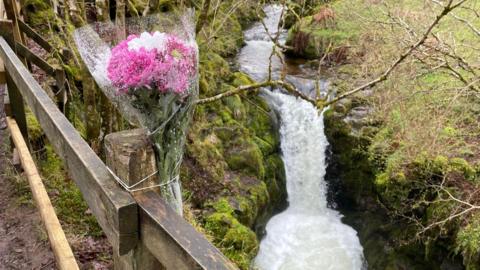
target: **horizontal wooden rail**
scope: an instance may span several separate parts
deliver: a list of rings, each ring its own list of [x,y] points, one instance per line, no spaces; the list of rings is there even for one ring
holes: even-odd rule
[[[181,270],[186,269],[227,270],[238,269],[216,248],[209,242],[188,223],[173,210],[156,192],[150,191],[133,193],[140,207],[140,227],[141,241],[153,256],[169,269]]]
[[[185,269],[237,269],[231,262],[200,233],[195,230],[189,223],[180,216],[161,198],[160,194],[151,189],[146,191],[132,193],[139,206],[140,222],[140,245],[131,258],[121,258],[123,262],[134,261],[143,265],[143,270],[158,270],[159,266],[151,262],[159,262],[168,269],[180,270]],[[107,165],[122,179],[129,185],[136,184],[146,176],[156,172],[155,154],[145,129],[135,129],[133,130],[126,130],[110,134],[105,137],[105,151]],[[146,186],[156,183],[150,181]]]
[[[168,269],[177,270],[189,269],[220,270],[231,270],[238,269],[217,249],[201,234],[182,218],[176,214],[156,192],[148,191],[132,195],[120,188],[105,165],[82,138],[71,124],[59,110],[28,71],[25,66],[15,54],[3,37],[0,37],[0,56],[4,61],[7,73],[33,112],[54,149],[63,161],[67,170],[81,191],[85,200],[114,248],[115,255],[120,254],[118,261],[131,266],[118,266],[122,269],[152,269],[138,263],[142,261],[138,256],[145,247],[150,255]]]
[[[72,178],[81,191],[85,200],[114,248],[120,254],[125,254],[137,245],[138,239],[138,213],[137,204],[131,195],[121,188],[116,182],[102,161],[82,138],[71,124],[59,110],[49,97],[35,80],[7,43],[4,38],[0,36],[0,56],[4,62],[7,72],[15,84],[39,122],[56,153],[60,156]]]
[[[55,77],[57,73],[56,72],[57,69],[53,67],[48,63],[44,60],[31,51],[29,48],[24,45],[20,43],[16,42],[15,44],[16,46],[16,50],[17,54],[23,57],[28,61],[34,64],[40,68],[41,70],[45,71],[47,75],[54,77]]]
[[[28,25],[24,22],[22,20],[18,20],[18,25],[20,30],[30,38],[33,40],[48,52],[52,52],[53,51],[53,47],[40,35]]]
[[[51,246],[54,253],[58,268],[61,270],[77,270],[79,269],[72,251],[69,245],[63,230],[52,205],[44,185],[29,151],[18,126],[14,120],[8,117],[6,121],[12,135],[12,139],[19,154],[22,166],[25,172],[37,207],[40,213],[41,217],[46,229]]]

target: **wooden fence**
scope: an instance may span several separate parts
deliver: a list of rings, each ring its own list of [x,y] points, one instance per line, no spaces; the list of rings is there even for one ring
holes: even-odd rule
[[[82,193],[84,198],[114,249],[115,269],[238,269],[227,258],[181,217],[176,214],[156,192],[152,191],[131,194],[120,187],[104,163],[82,138],[58,107],[44,91],[28,70],[26,61],[22,61],[16,54],[25,57],[27,49],[17,45],[12,21],[0,20],[0,57],[3,61],[11,111],[24,137],[28,138],[24,110],[25,102],[37,119],[56,153],[63,161],[66,169]],[[26,24],[18,23],[25,33],[31,30]],[[33,64],[42,66],[42,62],[37,59]]]

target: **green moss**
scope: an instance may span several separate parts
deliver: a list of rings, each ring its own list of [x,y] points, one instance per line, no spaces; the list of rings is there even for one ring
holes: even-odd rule
[[[463,254],[464,264],[467,270],[476,270],[480,269],[480,217],[478,214],[474,216],[473,221],[466,226],[461,228],[457,234],[456,241],[456,252]]]
[[[242,120],[246,117],[246,113],[245,108],[239,96],[235,95],[236,96],[231,96],[226,98],[222,100],[228,110],[230,110],[231,114],[235,120]]]
[[[475,171],[466,160],[459,158],[452,158],[449,163],[451,171],[455,171],[462,172],[466,179],[471,180],[475,179]]]
[[[263,162],[263,157],[261,152],[258,146],[252,141],[246,138],[239,137],[232,142],[225,153],[226,161],[231,169],[235,170],[239,170],[252,175],[259,177],[259,179],[263,179],[265,175],[265,168]]]
[[[46,27],[48,22],[55,22],[56,20],[53,10],[50,6],[50,2],[46,0],[27,0],[23,2],[24,10],[26,13],[27,22],[33,27],[39,29],[36,27]]]
[[[205,229],[214,235],[214,242],[219,246],[226,256],[236,263],[241,269],[248,269],[251,261],[256,254],[258,247],[258,241],[254,232],[247,227],[243,225],[233,216],[234,210],[226,198],[222,198],[210,205],[217,211],[205,218]]]
[[[33,142],[34,143],[36,143],[43,137],[44,133],[40,125],[31,111],[27,110],[26,115],[26,117],[28,129],[29,140]]]
[[[220,181],[223,179],[225,171],[226,164],[224,160],[221,152],[218,148],[215,141],[210,140],[211,137],[206,137],[203,141],[199,138],[195,140],[191,143],[187,145],[186,150],[189,157],[193,158],[202,169],[209,173],[213,180]]]
[[[252,186],[249,190],[250,197],[249,197],[251,201],[253,201],[256,208],[261,208],[266,206],[269,200],[269,194],[267,190],[267,186],[266,186],[265,182],[261,181],[258,185]]]
[[[434,173],[441,174],[447,172],[449,164],[449,161],[447,157],[445,156],[440,155],[434,158],[433,163],[432,169]]]
[[[88,207],[86,203],[83,199],[82,194],[73,181],[68,179],[66,173],[63,168],[63,163],[59,157],[54,152],[50,145],[45,146],[46,152],[45,159],[40,160],[40,168],[42,176],[46,179],[45,184],[49,193],[55,195],[51,197],[52,202],[61,221],[66,224],[67,230],[78,235],[82,235],[101,236],[103,233],[94,216],[90,213],[88,213]]]
[[[265,181],[267,188],[268,193],[269,191],[269,198],[273,205],[277,205],[281,202],[286,201],[286,188],[285,190],[286,183],[286,179],[284,165],[283,161],[279,154],[274,154],[276,155],[271,155],[266,158],[266,170]]]
[[[254,83],[253,79],[252,79],[246,74],[242,72],[234,72],[232,75],[232,82],[231,84],[236,87],[240,86],[247,85]]]

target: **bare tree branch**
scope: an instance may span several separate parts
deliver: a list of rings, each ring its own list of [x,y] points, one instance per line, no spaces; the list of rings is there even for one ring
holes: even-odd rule
[[[463,0],[453,5],[453,0],[449,0],[446,6],[444,6],[442,11],[435,19],[430,25],[419,40],[398,57],[385,72],[375,79],[356,88],[346,92],[336,97],[329,101],[324,104],[326,106],[330,105],[356,93],[372,87],[383,81],[387,80],[390,74],[394,71],[396,67],[400,64],[415,50],[423,44],[424,44],[428,37],[432,31],[441,20],[443,18],[453,10],[465,2],[467,0]]]
[[[270,87],[281,87],[291,94],[295,96],[303,99],[315,106],[317,106],[317,102],[304,94],[300,91],[293,85],[287,82],[280,80],[266,80],[268,81],[241,86],[237,88],[217,95],[210,97],[202,99],[196,101],[196,104],[204,104],[216,101],[226,97],[242,93],[243,92],[254,90],[261,88]]]

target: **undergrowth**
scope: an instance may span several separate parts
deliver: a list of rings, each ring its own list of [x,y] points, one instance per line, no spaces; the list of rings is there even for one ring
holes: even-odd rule
[[[478,212],[457,217],[423,231],[422,227],[441,221],[454,214],[462,204],[445,198],[447,190],[458,199],[477,204],[476,193],[480,187],[480,143],[478,121],[480,117],[480,107],[477,94],[469,90],[458,77],[463,76],[468,80],[475,80],[473,73],[479,74],[478,43],[480,37],[466,24],[449,15],[433,31],[434,36],[429,37],[425,43],[394,71],[388,80],[354,98],[357,103],[368,103],[373,111],[368,117],[374,132],[369,133],[370,146],[365,151],[374,167],[376,176],[375,183],[380,202],[396,218],[404,218],[419,230],[418,234],[406,236],[410,242],[414,239],[423,241],[428,249],[433,241],[449,239],[449,250],[454,254],[462,254],[467,269],[477,269],[480,262],[480,237],[478,233]],[[432,1],[399,1],[387,0],[383,1],[336,1],[331,4],[337,15],[337,27],[343,31],[349,31],[351,37],[345,42],[349,49],[349,63],[338,68],[340,79],[336,83],[340,93],[362,84],[384,72],[405,49],[419,39],[441,8]],[[474,11],[480,7],[480,0],[471,0],[464,4],[465,8],[457,9],[451,13],[467,20],[476,28],[480,28],[480,20]],[[441,54],[433,49],[440,44],[446,50],[455,54],[473,67],[474,72],[467,72],[462,69],[457,59]],[[443,66],[436,67],[443,59],[460,73],[455,74]]]

